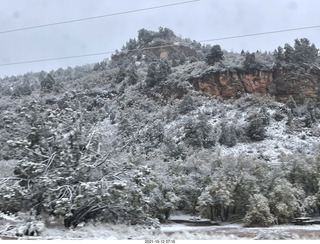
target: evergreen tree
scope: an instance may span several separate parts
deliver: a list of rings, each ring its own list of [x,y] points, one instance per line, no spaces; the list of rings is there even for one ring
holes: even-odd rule
[[[172,73],[171,65],[170,64],[167,59],[160,59],[158,75],[158,80],[161,81],[165,81],[167,79],[168,75]]]
[[[276,60],[277,65],[281,65],[281,63],[285,61],[284,49],[280,46],[274,51],[274,56]]]
[[[307,105],[307,113],[309,114],[311,122],[314,123],[316,123],[317,119],[316,121],[315,108],[315,106],[313,102],[311,101],[309,101]]]
[[[315,45],[310,43],[310,41],[306,38],[302,38],[300,39],[295,39],[294,49],[294,58],[296,63],[301,64],[313,64],[316,60],[318,56],[318,50],[315,46]]]
[[[285,49],[284,53],[285,61],[288,63],[293,63],[295,58],[294,57],[295,53],[294,55],[294,49],[290,44],[286,43],[284,47],[284,51]]]
[[[156,63],[151,63],[148,68],[147,72],[146,83],[148,87],[152,87],[156,85],[158,82],[158,68]]]
[[[293,115],[290,109],[289,111],[288,109],[287,114],[287,120],[286,125],[291,125],[293,119]]]
[[[251,71],[258,70],[261,68],[261,64],[256,60],[255,53],[251,53],[247,52],[245,55],[245,59],[243,65],[244,65],[244,69],[247,71]]]
[[[221,127],[221,133],[219,141],[220,143],[229,147],[232,147],[236,145],[237,141],[236,129],[234,124],[228,125],[230,124],[224,123],[223,123]]]
[[[255,117],[257,118],[252,119],[247,129],[247,133],[248,137],[249,137],[254,141],[259,141],[263,140],[266,136],[266,131],[265,126],[262,119],[259,117]]]
[[[135,38],[133,39],[129,39],[129,40],[126,45],[126,48],[131,51],[136,49],[138,48],[138,44],[136,39]]]
[[[215,135],[212,126],[208,123],[208,119],[204,116],[206,115],[200,114],[197,120],[191,119],[189,119],[186,123],[184,127],[185,137],[187,144],[198,147],[210,148],[214,146],[215,144]]]
[[[117,74],[116,73],[115,81],[116,83],[120,83],[124,80],[126,76],[126,72],[124,67],[120,67],[120,68]]]
[[[183,115],[184,115],[192,111],[196,108],[195,103],[190,95],[185,95],[187,96],[184,96],[178,107],[178,112]]]
[[[266,106],[263,106],[260,110],[258,115],[261,119],[263,124],[264,125],[266,126],[270,124],[270,114],[267,110]]]
[[[286,106],[290,109],[292,114],[296,113],[295,112],[295,110],[297,106],[295,101],[291,95],[290,95],[286,103]]]
[[[146,30],[147,29],[140,29],[138,32],[138,42],[140,46],[143,46],[147,44],[152,41],[152,40],[154,37],[154,32]]]
[[[172,72],[171,67],[168,61],[166,60],[160,59],[159,62],[156,63],[156,62],[151,63],[148,68],[146,80],[146,83],[148,87],[153,87],[159,84],[161,83],[159,82],[165,81],[170,73]]]
[[[137,83],[139,78],[137,73],[136,68],[135,66],[131,66],[128,71],[127,73],[128,79],[128,83],[129,85],[133,85]]]
[[[210,53],[206,56],[206,60],[207,64],[212,65],[213,65],[218,62],[220,62],[223,58],[223,53],[221,49],[220,45],[215,45],[210,49]]]
[[[56,82],[52,76],[51,74],[48,74],[45,78],[40,81],[41,90],[44,92],[48,92],[48,93],[53,91],[55,87],[56,83]]]

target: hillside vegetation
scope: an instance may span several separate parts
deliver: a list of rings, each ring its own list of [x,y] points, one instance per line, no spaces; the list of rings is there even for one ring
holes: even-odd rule
[[[0,165],[3,170],[0,188],[0,211],[13,214],[27,212],[44,219],[54,218],[61,225],[76,227],[81,221],[90,220],[118,223],[156,225],[169,219],[171,213],[177,210],[219,221],[244,219],[246,226],[267,226],[277,223],[288,223],[295,217],[306,215],[318,215],[320,210],[320,88],[317,97],[296,101],[291,97],[284,103],[279,103],[270,95],[265,95],[242,93],[234,99],[225,100],[195,89],[190,82],[190,78],[199,77],[210,70],[217,72],[229,71],[254,72],[261,70],[288,69],[307,69],[319,67],[318,49],[306,39],[297,39],[293,48],[289,44],[278,48],[272,53],[226,52],[217,45],[211,46],[180,38],[167,28],[161,28],[156,32],[143,29],[138,32],[138,38],[129,40],[111,59],[95,64],[84,66],[3,78],[0,83]]]

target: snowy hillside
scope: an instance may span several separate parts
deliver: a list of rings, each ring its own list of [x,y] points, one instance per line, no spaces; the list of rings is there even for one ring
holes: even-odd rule
[[[96,64],[50,72],[30,73],[23,76],[2,78],[0,97],[0,165],[1,169],[0,202],[0,235],[12,229],[12,235],[34,235],[47,236],[69,238],[131,238],[146,239],[151,235],[167,239],[165,224],[170,223],[170,216],[177,211],[224,224],[241,220],[244,226],[257,227],[267,227],[277,224],[287,224],[300,216],[318,216],[320,207],[320,99],[300,96],[300,100],[296,101],[290,96],[286,103],[280,103],[269,95],[241,93],[234,99],[225,100],[197,89],[190,83],[190,78],[200,78],[206,73],[232,70],[256,72],[258,68],[265,70],[282,67],[294,69],[298,64],[297,54],[290,60],[285,59],[285,53],[245,54],[227,53],[217,46],[211,47],[177,37],[171,30],[164,28],[158,32],[138,31],[138,40],[132,39],[111,59]],[[6,223],[7,218],[17,219],[24,215],[18,227]],[[311,60],[306,69],[317,64],[318,57]],[[172,235],[176,238],[195,237],[190,234]],[[164,44],[171,48],[158,50],[155,46]],[[121,231],[123,225],[128,227],[129,235]],[[107,233],[97,236],[104,228],[108,228]],[[82,229],[92,234],[82,235]],[[89,226],[83,226],[83,222],[90,222]],[[307,42],[305,50],[311,49]],[[259,235],[259,230],[253,238]]]

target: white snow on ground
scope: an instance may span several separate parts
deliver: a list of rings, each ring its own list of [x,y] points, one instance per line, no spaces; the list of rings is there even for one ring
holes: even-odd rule
[[[290,240],[294,239],[315,240],[320,240],[320,225],[299,226],[287,225],[274,226],[267,228],[246,228],[241,224],[224,224],[220,226],[189,226],[182,224],[163,224],[159,228],[143,226],[139,225],[131,226],[120,224],[115,225],[109,224],[88,224],[84,226],[79,226],[75,229],[67,229],[59,225],[53,226],[49,228],[44,226],[44,222],[33,220],[23,220],[17,217],[0,214],[0,239],[7,239],[11,237],[15,237],[21,240],[31,239],[32,240],[244,240],[265,239],[269,240],[282,239]],[[15,233],[24,229],[26,225],[40,228],[41,233],[37,236],[24,236],[16,237]],[[175,219],[188,220],[193,217],[184,215],[173,216]]]
[[[285,132],[286,128],[286,123],[285,119],[279,122],[272,120],[270,121],[270,125],[266,126],[266,133],[267,137],[262,141],[253,142],[249,143],[243,143],[239,142],[231,148],[223,145],[219,146],[221,151],[221,156],[225,156],[232,155],[236,156],[241,155],[253,156],[264,159],[269,162],[270,165],[278,165],[282,162],[281,158],[292,155],[295,153],[300,153],[304,155],[313,155],[317,150],[320,146],[320,141],[319,137],[315,135],[311,136],[311,128],[303,128],[299,131]],[[243,119],[239,119],[239,124],[244,123]],[[303,136],[307,134],[309,134],[309,136]]]

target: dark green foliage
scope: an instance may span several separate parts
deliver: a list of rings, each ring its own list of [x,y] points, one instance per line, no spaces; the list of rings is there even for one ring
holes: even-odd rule
[[[143,47],[147,45],[152,41],[156,39],[157,39],[157,44],[160,44],[167,41],[174,41],[176,38],[176,36],[173,31],[168,28],[159,27],[159,28],[158,32],[151,31],[144,29],[140,29],[138,32],[138,46]]]
[[[318,57],[318,50],[315,45],[310,43],[310,41],[306,38],[303,38],[299,39],[295,39],[294,47],[293,48],[290,44],[286,43],[284,47],[284,51],[280,46],[277,50],[275,50],[274,54],[277,64],[284,65],[285,63],[293,65],[300,65],[298,66],[307,65],[313,65]]]
[[[187,62],[187,57],[184,52],[175,52],[171,55],[172,61],[172,66],[174,67],[185,64],[186,60]]]
[[[153,122],[151,126],[147,128],[146,132],[144,134],[141,139],[144,143],[146,148],[154,148],[160,145],[164,140],[164,127],[162,123],[160,122]]]
[[[281,65],[282,64],[280,63],[285,61],[285,57],[284,50],[280,45],[274,52],[274,55],[277,65]]]
[[[118,133],[123,136],[126,137],[130,137],[132,134],[134,130],[134,127],[133,129],[132,125],[126,116],[121,114],[120,118],[118,119],[119,123],[118,128]]]
[[[137,72],[136,68],[135,66],[131,66],[128,71],[127,73],[128,79],[128,83],[129,85],[133,85],[137,83],[139,78]]]
[[[218,62],[220,62],[223,58],[223,53],[221,49],[220,45],[215,45],[210,49],[210,53],[206,56],[206,60],[207,64],[212,65],[213,65]]]
[[[159,27],[158,32],[157,38],[158,37],[165,40],[172,40],[177,37],[176,36],[175,34],[171,29],[167,28]]]
[[[251,197],[249,209],[244,219],[245,225],[249,227],[255,227],[259,226],[266,227],[273,225],[275,223],[275,219],[271,213],[270,212],[270,208],[268,203],[268,199],[261,194],[256,194]]]
[[[270,124],[270,114],[267,110],[266,106],[263,106],[260,110],[258,115],[261,119],[264,126],[266,126]]]
[[[293,119],[293,115],[290,109],[289,111],[288,109],[287,114],[287,120],[286,125],[291,125]]]
[[[147,44],[152,41],[154,32],[146,30],[147,29],[140,29],[138,32],[138,39],[139,45],[143,45],[142,46]]]
[[[237,135],[236,128],[234,124],[223,123],[221,126],[221,133],[219,141],[220,143],[229,147],[232,147],[236,145],[237,143]]]
[[[261,65],[257,59],[256,61],[255,53],[251,53],[247,52],[245,55],[245,59],[243,65],[244,65],[244,69],[247,71],[252,71],[259,70],[261,67]]]
[[[159,68],[158,79],[162,81],[166,80],[167,76],[172,73],[172,71],[170,63],[169,64],[168,60],[164,59],[160,59]]]
[[[265,139],[266,135],[266,131],[263,119],[259,117],[255,117],[257,118],[252,119],[247,129],[247,134],[249,138],[254,141],[260,141],[264,139]]]
[[[292,96],[289,96],[288,101],[287,99],[286,105],[291,111],[292,115],[294,113],[297,106],[295,101]]]
[[[121,83],[125,78],[126,77],[126,73],[125,68],[121,67],[118,72],[115,78],[115,82],[117,83]]]
[[[289,63],[294,63],[295,57],[294,49],[290,44],[286,43],[284,47],[284,51],[285,49],[284,53],[285,61]]]
[[[189,119],[186,123],[184,128],[185,136],[186,143],[192,146],[208,148],[210,148],[214,146],[216,140],[213,128],[208,122],[208,118],[204,115],[200,113],[197,120],[191,119]]]
[[[185,159],[186,157],[186,151],[182,144],[175,143],[175,142],[171,140],[167,140],[165,141],[166,149],[165,151],[168,156],[175,159],[180,159],[178,158]]]
[[[26,96],[31,95],[32,91],[32,88],[29,82],[28,81],[24,81],[22,84],[15,86],[11,95],[14,97]]]
[[[309,101],[307,105],[307,109],[304,121],[305,122],[305,126],[310,128],[315,122],[317,122],[316,116],[315,113],[315,107],[313,102]]]
[[[129,40],[126,45],[126,48],[131,51],[136,49],[138,48],[138,44],[136,39],[135,38],[133,39],[129,39]]]
[[[316,123],[317,122],[316,117],[315,111],[316,113],[315,104],[311,101],[309,101],[307,105],[307,113],[309,114],[311,122],[314,123]]]
[[[194,110],[196,107],[195,103],[190,95],[185,95],[187,96],[184,96],[178,107],[178,112],[183,115],[188,113]]]
[[[151,63],[148,68],[146,81],[146,85],[149,87],[153,87],[154,86],[159,82],[158,73],[159,73],[158,68],[156,63]]]
[[[51,75],[52,74],[48,74],[44,79],[40,81],[41,89],[42,91],[47,92],[52,92],[54,88],[55,82],[55,81]]]
[[[318,50],[315,45],[310,43],[310,41],[306,38],[303,38],[299,39],[295,39],[294,50],[295,48],[294,56],[295,60],[294,61],[299,64],[313,64],[316,60],[318,56]]]
[[[164,81],[166,80],[168,75],[172,72],[171,67],[168,61],[162,59],[158,61],[160,62],[155,63],[155,62],[150,64],[148,68],[146,80],[146,83],[147,87],[153,87],[160,84],[160,82]]]

